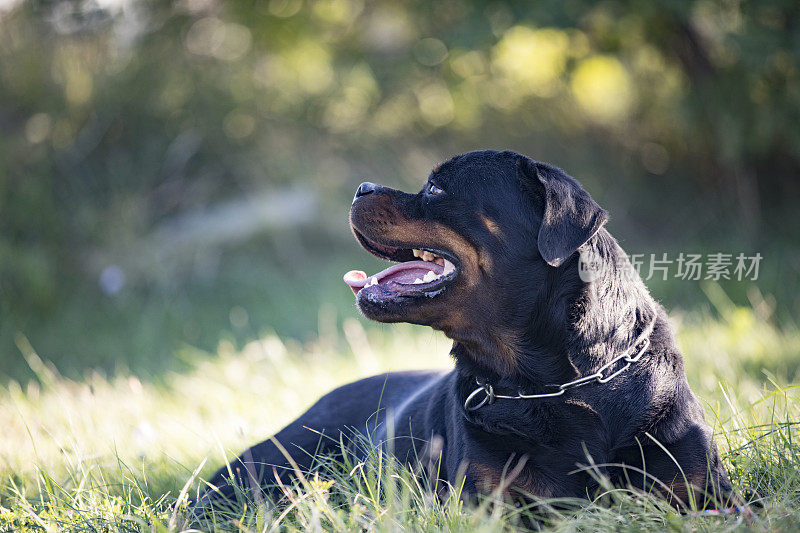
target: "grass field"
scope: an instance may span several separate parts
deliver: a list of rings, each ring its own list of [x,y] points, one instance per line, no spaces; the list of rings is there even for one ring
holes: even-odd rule
[[[236,453],[274,432],[332,387],[378,371],[450,365],[447,339],[428,330],[409,326],[374,327],[350,318],[340,326],[331,316],[321,319],[317,337],[303,344],[268,335],[238,350],[224,341],[213,354],[186,347],[177,354],[191,371],[166,374],[149,383],[131,375],[89,375],[77,381],[63,377],[39,357],[26,338],[18,334],[16,344],[39,379],[25,384],[10,383],[0,393],[0,530],[175,531],[190,528],[253,531],[281,529],[380,530],[451,530],[494,531],[514,528],[525,512],[489,498],[480,507],[466,510],[456,498],[439,502],[409,472],[381,456],[361,465],[324,464],[317,477],[309,478],[293,489],[289,503],[274,509],[253,502],[234,517],[221,517],[216,524],[195,524],[177,502],[196,492],[199,481]],[[652,498],[611,486],[588,505],[547,518],[546,528],[556,531],[800,530],[800,404],[797,386],[792,386],[800,366],[800,330],[793,324],[774,325],[753,309],[734,306],[712,288],[709,294],[714,312],[672,313],[691,384],[704,403],[736,488],[747,494],[759,493],[755,518],[681,515]]]

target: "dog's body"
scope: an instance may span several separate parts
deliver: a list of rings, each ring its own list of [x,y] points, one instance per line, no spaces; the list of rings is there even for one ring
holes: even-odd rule
[[[351,208],[351,225],[358,240],[369,252],[401,263],[369,278],[361,272],[349,273],[345,279],[357,295],[358,306],[367,317],[384,322],[403,321],[433,326],[453,339],[454,371],[390,373],[369,378],[335,389],[272,439],[251,448],[232,466],[239,483],[264,485],[291,476],[290,463],[275,442],[287,450],[301,470],[311,467],[314,453],[339,451],[340,436],[366,435],[406,462],[420,461],[433,467],[429,473],[454,486],[463,474],[465,495],[501,488],[508,495],[585,498],[594,494],[599,474],[619,485],[658,492],[678,506],[717,504],[730,494],[730,486],[700,404],[690,390],[667,317],[632,270],[623,251],[603,227],[608,216],[575,181],[561,171],[512,152],[481,151],[458,156],[434,170],[425,188],[416,195],[363,183]],[[227,467],[210,480],[220,490],[207,493],[206,499],[233,494]],[[586,282],[579,275],[580,254],[592,256],[602,267]],[[599,372],[598,379],[587,378],[586,386],[558,388],[562,384]],[[540,398],[501,398],[518,395],[551,394]]]

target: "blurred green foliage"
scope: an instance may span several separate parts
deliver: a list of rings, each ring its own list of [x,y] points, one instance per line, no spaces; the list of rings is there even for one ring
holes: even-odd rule
[[[796,207],[800,194],[800,6],[794,1],[583,1],[410,2],[343,0],[180,1],[150,0],[40,1],[0,2],[0,92],[0,350],[7,351],[15,331],[41,335],[45,353],[71,349],[65,331],[89,327],[103,336],[103,317],[113,315],[120,324],[111,336],[138,329],[138,319],[177,324],[164,335],[193,343],[197,337],[183,334],[203,304],[228,309],[237,302],[228,295],[199,297],[222,278],[235,285],[236,264],[247,264],[248,282],[299,287],[320,283],[322,266],[308,263],[340,255],[348,240],[344,213],[354,186],[365,177],[403,187],[417,187],[432,166],[449,155],[480,147],[513,148],[567,168],[614,214],[613,229],[633,243],[735,247],[735,251],[780,250],[783,270],[772,270],[771,293],[788,274],[795,289],[800,272]],[[222,203],[237,211],[242,201],[267,191],[303,191],[314,198],[313,215],[275,229],[274,224],[184,246],[185,230]],[[275,325],[285,318],[291,296],[272,299],[261,324]],[[329,292],[312,292],[313,304],[297,311],[308,324]],[[800,309],[798,298],[783,294],[787,310]],[[113,296],[124,286],[127,300],[110,302],[104,292]],[[91,349],[71,347],[92,365]],[[166,340],[158,335],[147,346],[150,352]],[[126,341],[113,337],[106,346],[125,346]],[[137,344],[123,360],[146,348]],[[155,316],[141,309],[158,307]]]

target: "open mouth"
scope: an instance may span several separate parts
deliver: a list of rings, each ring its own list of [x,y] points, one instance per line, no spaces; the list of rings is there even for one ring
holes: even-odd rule
[[[354,231],[358,240],[365,249],[378,257],[398,263],[370,276],[359,270],[351,270],[344,275],[343,279],[356,295],[363,290],[380,291],[393,294],[410,296],[419,295],[434,296],[456,277],[458,272],[458,260],[447,252],[423,246],[405,248],[374,242],[356,230]]]

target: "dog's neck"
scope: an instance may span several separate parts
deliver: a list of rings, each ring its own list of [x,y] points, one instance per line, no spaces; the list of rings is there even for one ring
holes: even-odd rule
[[[467,340],[456,340],[451,351],[457,362],[456,368],[463,378],[474,384],[475,377],[512,388],[521,388],[530,393],[544,392],[557,385],[591,373],[604,364],[632,347],[639,337],[653,327],[658,309],[638,275],[632,271],[626,255],[607,231],[601,229],[583,248],[584,253],[588,252],[602,262],[602,266],[591,283],[582,282],[578,274],[578,253],[557,268],[548,269],[545,282],[549,290],[531,287],[539,295],[527,316],[518,314],[518,310],[509,310],[507,316],[519,316],[517,324],[507,322],[503,333],[491,336],[491,340],[478,343]],[[497,361],[513,360],[513,365],[498,365]]]
[[[628,270],[627,258],[616,242],[605,230],[601,230],[586,245],[601,258],[605,266],[591,283],[580,281],[577,254],[558,268],[547,270],[548,291],[540,291],[526,324],[519,327],[516,342],[513,347],[516,366],[514,372],[505,373],[482,363],[500,355],[493,344],[474,345],[456,341],[451,352],[456,358],[456,395],[463,402],[476,387],[476,378],[490,382],[497,394],[538,394],[555,391],[559,385],[593,373],[604,364],[632,349],[641,337],[656,338],[671,336],[668,323],[637,275]],[[571,424],[572,431],[579,437],[583,426],[591,426],[586,417],[600,416],[592,405],[569,397],[570,393],[556,398],[512,400],[501,399],[471,411],[463,408],[464,416],[472,423],[493,434],[514,435],[526,439],[546,440],[552,436],[552,427],[543,424],[556,412]],[[485,351],[477,353],[482,346]]]
[[[601,260],[601,267],[594,280],[589,283],[582,283],[575,296],[570,301],[566,349],[576,369],[582,372],[590,372],[632,347],[642,334],[648,334],[654,324],[659,309],[638,274],[631,265],[626,254],[611,235],[602,228],[585,246],[582,252]],[[576,272],[578,258],[574,257],[572,267]]]

